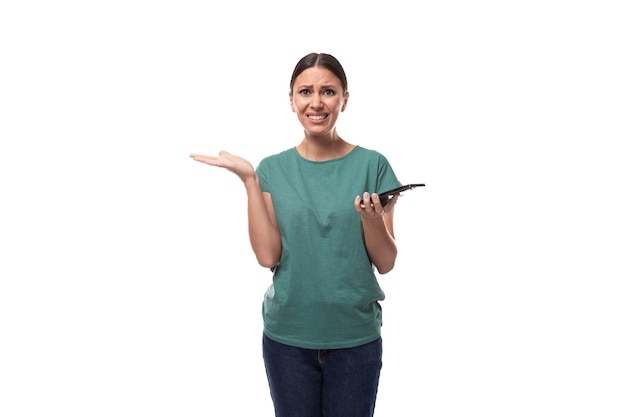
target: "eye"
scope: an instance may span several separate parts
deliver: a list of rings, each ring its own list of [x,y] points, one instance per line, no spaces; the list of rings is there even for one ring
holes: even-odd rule
[[[325,90],[324,91],[324,95],[332,96],[335,95],[335,91],[331,89],[327,89]]]
[[[303,89],[299,91],[299,94],[304,95],[308,95],[310,94],[310,90],[308,89]]]

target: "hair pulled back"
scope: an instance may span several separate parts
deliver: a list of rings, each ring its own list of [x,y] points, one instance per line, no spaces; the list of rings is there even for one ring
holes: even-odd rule
[[[311,53],[300,59],[300,60],[296,65],[291,78],[289,94],[293,95],[293,88],[296,78],[304,71],[312,67],[322,67],[332,72],[340,80],[343,90],[343,95],[347,95],[348,89],[347,78],[343,68],[339,61],[332,55],[324,53]]]

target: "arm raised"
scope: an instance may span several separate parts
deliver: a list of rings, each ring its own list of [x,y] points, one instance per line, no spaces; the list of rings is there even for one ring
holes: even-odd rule
[[[212,156],[196,154],[190,154],[191,158],[199,162],[218,167],[224,168],[236,174],[242,181],[246,189],[248,205],[248,229],[251,246],[260,265],[270,268],[276,265],[280,258],[282,250],[281,239],[270,194],[262,191],[253,166],[245,159],[221,150],[217,156]]]

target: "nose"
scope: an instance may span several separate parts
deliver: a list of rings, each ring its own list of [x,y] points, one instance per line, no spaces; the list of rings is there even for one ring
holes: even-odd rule
[[[314,94],[311,100],[311,106],[314,108],[318,108],[322,107],[323,103],[322,104],[322,99],[320,94]]]

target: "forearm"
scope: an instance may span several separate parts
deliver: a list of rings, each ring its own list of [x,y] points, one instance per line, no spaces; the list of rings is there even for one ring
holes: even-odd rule
[[[397,255],[397,248],[393,234],[393,230],[390,231],[382,218],[362,218],[365,245],[370,259],[377,269],[380,274],[385,274],[393,269]]]
[[[273,211],[269,210],[262,193],[258,179],[255,175],[244,182],[247,191],[248,203],[248,228],[250,241],[252,249],[260,265],[270,268],[274,266],[278,263],[282,251],[282,247],[280,233],[274,219]]]

